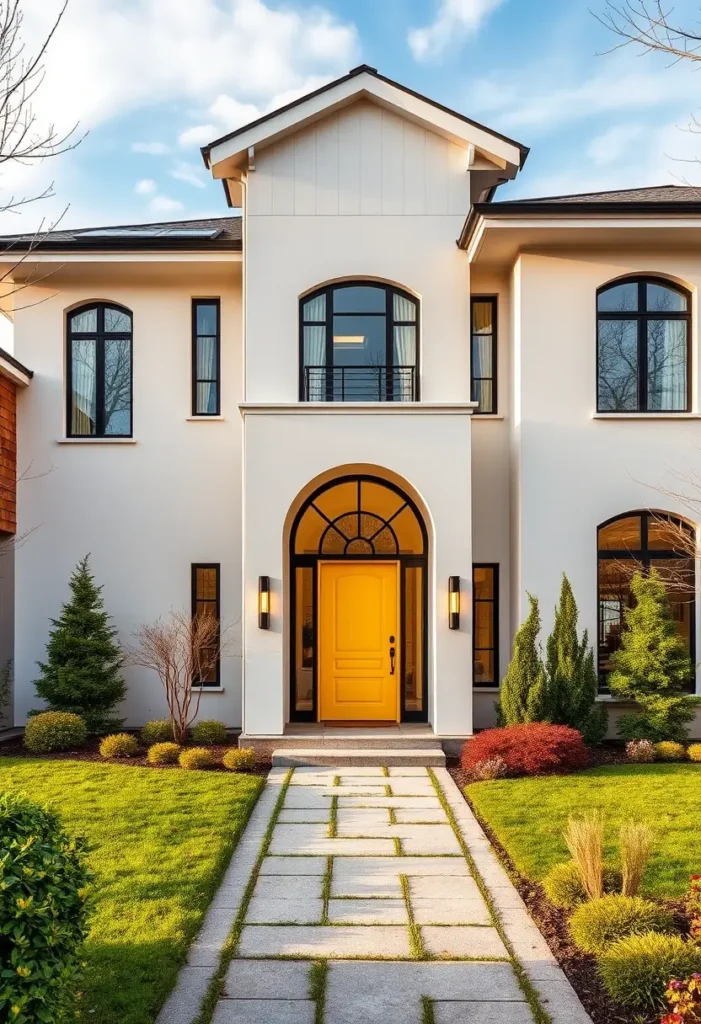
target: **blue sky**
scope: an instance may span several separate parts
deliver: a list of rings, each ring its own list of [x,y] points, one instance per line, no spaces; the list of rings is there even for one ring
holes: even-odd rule
[[[11,194],[32,193],[54,180],[56,197],[27,209],[23,216],[0,214],[3,231],[19,231],[35,226],[40,216],[50,223],[64,210],[62,226],[139,222],[227,214],[221,187],[208,181],[198,146],[362,62],[532,147],[520,179],[499,191],[503,198],[680,182],[701,183],[701,167],[692,161],[701,151],[701,137],[683,130],[700,107],[701,71],[624,49],[607,53],[615,41],[588,10],[601,12],[606,0],[314,0],[72,0],[49,53],[46,80],[36,104],[38,118],[67,129],[76,120],[87,135],[76,150],[36,168],[0,168],[0,203]],[[60,4],[59,0],[24,0],[26,40],[31,50]],[[698,5],[682,0],[674,11],[687,25],[699,16]]]

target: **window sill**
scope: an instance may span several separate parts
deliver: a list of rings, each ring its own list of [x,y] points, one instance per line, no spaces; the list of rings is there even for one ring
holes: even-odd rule
[[[594,412],[591,419],[620,421],[641,420],[653,421],[666,420],[697,420],[701,419],[701,413],[695,412],[661,412],[657,413],[651,412],[607,413]]]
[[[83,438],[63,438],[57,439],[55,443],[69,445],[81,444],[94,445],[123,445],[121,444],[133,445],[138,443],[137,439],[118,437],[113,438],[105,437],[85,437]]]
[[[226,420],[226,417],[220,414],[216,415],[195,415],[186,417],[186,422],[221,422]]]
[[[493,413],[487,414],[482,414],[474,412],[473,415],[473,421],[476,422],[485,420],[490,421],[503,421],[505,418],[504,414]]]
[[[195,686],[191,687],[193,692],[204,693],[225,693],[225,687],[220,685],[218,686]]]

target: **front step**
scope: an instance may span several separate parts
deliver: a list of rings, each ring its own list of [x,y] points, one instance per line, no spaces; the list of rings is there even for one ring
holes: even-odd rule
[[[442,749],[430,747],[416,747],[412,749],[380,748],[353,749],[328,747],[311,749],[278,748],[272,751],[272,766],[289,767],[312,766],[351,767],[375,767],[379,766],[394,767],[445,767],[445,755]]]

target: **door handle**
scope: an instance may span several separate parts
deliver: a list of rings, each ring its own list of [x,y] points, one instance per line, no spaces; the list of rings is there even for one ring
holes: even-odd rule
[[[390,661],[390,675],[395,675],[395,654],[396,652],[394,647],[390,647],[389,651]]]

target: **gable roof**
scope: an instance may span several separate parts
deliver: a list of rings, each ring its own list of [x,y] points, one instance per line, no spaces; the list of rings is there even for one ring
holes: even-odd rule
[[[240,136],[282,114],[301,106],[310,100],[329,92],[363,74],[367,74],[381,82],[468,124],[492,136],[517,148],[521,156],[519,166],[522,167],[530,149],[520,143],[487,127],[476,121],[379,73],[376,68],[363,64],[353,69],[346,75],[332,81],[323,86],[292,101],[229,133],[202,147],[201,150],[206,166],[210,168],[210,155],[213,149]]]
[[[219,217],[143,224],[119,225],[50,231],[44,233],[8,235],[0,236],[0,258],[11,258],[13,252],[22,253],[32,251],[48,252],[57,251],[116,250],[179,251],[240,251],[242,247],[242,229],[240,216]]]

